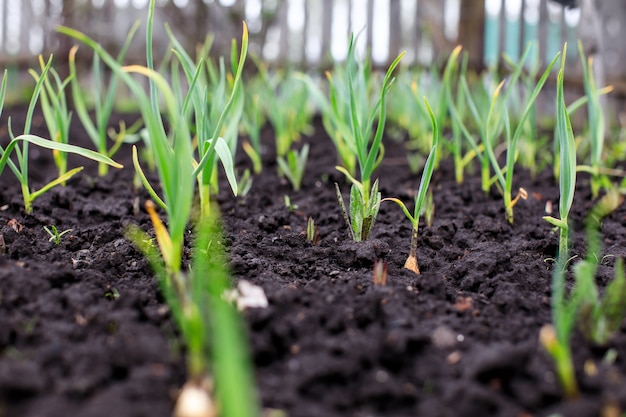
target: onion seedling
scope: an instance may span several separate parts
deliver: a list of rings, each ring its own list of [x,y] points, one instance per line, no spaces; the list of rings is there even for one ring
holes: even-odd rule
[[[575,289],[567,300],[565,293],[565,272],[567,263],[569,259],[569,229],[568,218],[574,195],[576,178],[576,152],[573,133],[567,107],[564,100],[563,81],[567,47],[565,43],[561,59],[561,66],[557,75],[556,124],[555,132],[560,148],[560,177],[559,182],[560,192],[559,211],[560,219],[545,215],[544,220],[559,228],[560,232],[557,262],[553,270],[551,304],[553,325],[547,325],[542,328],[540,334],[540,341],[554,360],[561,385],[567,397],[576,397],[578,391],[569,340],[575,324],[577,310],[582,298],[581,292]]]
[[[380,95],[373,106],[364,106],[363,100],[367,97],[363,66],[358,65],[355,48],[354,36],[351,37],[348,52],[346,73],[349,96],[349,112],[343,123],[351,126],[349,135],[344,138],[346,145],[357,161],[360,173],[360,180],[356,179],[346,167],[340,166],[336,167],[352,184],[350,195],[349,212],[346,210],[339,186],[335,184],[338,201],[348,228],[351,238],[355,241],[367,240],[378,213],[381,196],[378,190],[378,180],[371,184],[371,179],[373,172],[381,161],[384,153],[382,141],[386,118],[386,96],[393,81],[392,74],[403,56],[404,52],[397,56],[386,72],[380,91]],[[372,128],[377,118],[376,130],[372,138]]]
[[[227,178],[234,194],[237,195],[237,181],[234,174],[234,153],[236,149],[239,125],[243,112],[244,95],[241,78],[248,48],[248,31],[244,21],[241,49],[237,58],[237,46],[234,39],[231,54],[232,74],[227,75],[223,59],[220,59],[218,71],[207,56],[209,48],[208,42],[201,48],[199,61],[196,65],[166,24],[166,29],[172,42],[174,54],[182,67],[190,89],[181,105],[183,115],[193,115],[194,127],[197,143],[198,162],[194,169],[194,175],[198,175],[199,192],[202,212],[205,216],[209,208],[210,196],[216,186],[216,153],[224,167]],[[231,77],[232,83],[228,84],[227,77]],[[180,84],[174,81],[174,86]]]
[[[309,144],[304,144],[299,152],[294,149],[290,149],[285,157],[277,157],[277,162],[280,170],[290,182],[295,192],[300,189],[302,181],[306,168],[306,164],[309,152]]]
[[[290,199],[289,195],[284,195],[283,198],[284,204],[286,208],[287,208],[289,212],[294,212],[292,211],[298,210],[299,206],[297,204],[293,204]]]
[[[277,71],[271,74],[266,64],[257,60],[256,65],[259,72],[261,91],[265,116],[274,130],[277,156],[284,158],[295,142],[299,141],[301,135],[311,133],[311,127],[310,123],[313,116],[313,109],[310,102],[307,85],[303,82],[290,71]]]
[[[607,286],[604,297],[601,301],[595,282],[595,274],[601,251],[601,241],[598,230],[601,219],[616,209],[623,199],[617,190],[610,190],[592,210],[586,221],[586,230],[588,245],[586,258],[573,267],[575,283],[570,295],[566,297],[565,282],[566,265],[569,261],[567,251],[560,252],[553,272],[551,304],[553,325],[547,325],[542,328],[540,334],[540,341],[554,360],[558,377],[566,396],[571,398],[577,396],[578,392],[570,345],[570,339],[576,323],[585,337],[599,345],[605,345],[611,336],[619,327],[626,312],[626,278],[624,274],[623,263],[620,259],[615,265],[615,279]]]
[[[53,141],[65,144],[69,144],[69,132],[72,115],[68,108],[65,90],[73,77],[71,74],[63,81],[55,69],[51,67],[44,73],[43,71],[46,66],[42,55],[39,55],[38,60],[42,74],[41,76],[33,69],[29,69],[29,72],[36,82],[42,77],[43,82],[39,97],[43,115],[50,137]],[[59,178],[67,173],[67,153],[60,152],[55,150],[53,153],[54,162],[57,167]],[[66,185],[63,181],[62,185]]]
[[[113,57],[107,53],[101,45],[82,33],[66,27],[58,27],[58,31],[74,38],[91,48],[114,73],[125,83],[135,96],[139,106],[157,166],[163,198],[159,197],[148,181],[138,165],[136,148],[133,148],[133,157],[137,171],[151,197],[166,211],[168,223],[167,233],[159,232],[156,237],[169,275],[175,277],[180,273],[183,245],[186,228],[190,218],[195,180],[192,163],[193,155],[189,128],[172,90],[165,79],[153,70],[141,66],[121,67]],[[142,85],[132,77],[130,73],[142,74],[152,81],[154,86],[153,94],[147,95]],[[158,106],[159,92],[163,98],[171,129],[171,135],[167,134]],[[162,225],[151,202],[147,207],[156,230]],[[152,9],[155,1],[151,1]]]
[[[332,72],[325,72],[328,83],[328,96],[324,93],[316,82],[309,76],[301,75],[300,78],[307,84],[311,99],[317,104],[320,110],[324,127],[335,147],[339,163],[354,178],[357,174],[357,166],[361,164],[358,158],[366,159],[360,153],[367,150],[367,145],[372,141],[372,149],[377,158],[381,149],[381,144],[371,139],[371,130],[379,113],[386,115],[386,104],[384,99],[391,84],[391,72],[396,67],[404,53],[400,54],[391,65],[382,86],[378,88],[369,58],[362,61],[357,59],[355,47],[355,36],[351,35],[345,64],[341,65],[335,62]],[[385,124],[385,120],[378,120],[379,123]],[[355,120],[358,125],[356,131],[354,124]]]
[[[602,346],[606,345],[611,337],[619,328],[626,313],[626,278],[624,272],[623,259],[618,259],[615,265],[615,277],[607,286],[603,297],[601,299],[595,282],[595,278],[602,251],[602,240],[600,234],[601,220],[614,211],[623,201],[623,196],[615,189],[611,189],[594,207],[586,220],[587,249],[585,259],[577,263],[574,267],[575,286],[584,298],[581,303],[578,319],[579,328],[584,336],[595,344]]]
[[[62,237],[67,234],[72,232],[74,230],[72,229],[68,229],[61,232],[59,232],[59,231],[55,225],[51,225],[49,229],[47,226],[43,226],[44,229],[49,236],[49,242],[53,242],[57,245],[59,245]]]
[[[604,172],[611,173],[612,171],[603,167],[603,156],[605,136],[605,121],[604,110],[600,100],[600,96],[613,90],[612,86],[601,89],[596,87],[593,65],[593,57],[586,57],[584,53],[584,49],[581,41],[578,41],[578,48],[583,70],[583,77],[585,93],[587,98],[587,112],[589,121],[588,130],[590,153],[590,166],[579,165],[577,170],[591,173],[591,188],[593,197],[597,196],[601,188],[610,186],[610,182]],[[617,171],[617,175],[625,176],[622,171]]]
[[[535,103],[533,103],[532,108],[527,117],[527,121],[523,125],[523,132],[517,145],[519,161],[521,165],[530,170],[532,179],[553,160],[551,152],[542,152],[549,147],[549,135],[543,134],[538,129],[539,122]],[[517,95],[523,92],[533,91],[540,76],[540,71],[543,65],[539,57],[539,48],[536,44],[531,47],[531,54],[530,62],[526,66],[526,71],[523,71],[520,76],[521,84]],[[502,57],[509,67],[514,68],[517,64],[506,54]],[[523,100],[519,100],[520,104],[523,105]],[[518,112],[524,109],[516,109]]]
[[[437,157],[440,134],[437,119],[425,97],[424,100],[430,116],[431,120],[433,134],[432,146],[423,171],[418,191],[415,198],[414,212],[411,214],[405,204],[399,198],[386,198],[381,201],[392,201],[398,204],[401,208],[406,216],[410,221],[412,225],[411,246],[409,255],[405,263],[404,268],[408,269],[420,275],[417,257],[417,249],[419,225],[419,219],[423,209],[428,193],[428,189]]]
[[[486,163],[490,164],[503,197],[505,209],[505,215],[508,222],[513,223],[513,208],[520,198],[526,198],[526,191],[521,188],[514,199],[512,194],[514,168],[518,153],[517,146],[527,120],[530,114],[534,109],[534,104],[553,67],[557,61],[559,54],[549,64],[538,81],[522,107],[523,111],[514,128],[510,115],[508,105],[508,99],[516,86],[532,47],[529,45],[509,77],[499,83],[492,95],[488,113],[483,116],[478,109],[472,97],[466,82],[462,79],[461,83],[469,108],[480,131],[481,141],[483,148],[481,156],[482,169],[483,191],[487,192],[493,181],[490,177],[490,170]],[[506,152],[506,160],[504,168],[500,166],[495,151],[497,138],[504,129]],[[469,133],[462,120],[457,114],[456,121],[470,143],[478,154],[478,146]]]
[[[564,100],[563,81],[567,47],[566,43],[561,56],[561,66],[557,76],[556,120],[555,135],[559,145],[559,156],[560,164],[559,187],[560,192],[559,205],[559,219],[551,216],[544,216],[543,219],[559,229],[559,252],[558,256],[567,259],[569,252],[569,231],[568,216],[573,202],[576,180],[576,154],[575,141],[568,110]]]
[[[309,100],[307,86],[290,72],[278,72],[271,74],[265,63],[255,60],[259,72],[256,86],[262,96],[265,117],[274,129],[276,149],[276,160],[278,165],[279,173],[285,176],[290,182],[294,190],[299,190],[308,157],[308,146],[306,145],[298,152],[292,148],[294,143],[300,140],[302,134],[311,134],[311,128],[310,124],[313,113]]]
[[[436,96],[435,110],[436,109],[435,115],[437,120],[438,128],[442,130],[446,127],[450,110],[449,100],[452,95],[453,86],[452,88],[453,78],[459,73],[458,58],[462,49],[462,45],[458,45],[452,52],[449,57],[442,75],[441,85],[441,89]],[[457,135],[452,136],[453,141],[442,141],[442,144],[452,153],[455,166],[461,161],[462,148],[460,140],[460,136],[457,131]],[[435,167],[439,162],[439,156],[435,161]],[[467,58],[464,58],[465,66],[467,65]]]
[[[94,120],[90,115],[88,110],[87,97],[79,82],[76,66],[76,55],[79,47],[75,45],[70,49],[68,59],[73,106],[80,121],[88,136],[94,144],[98,152],[112,158],[119,149],[127,135],[133,134],[141,125],[135,125],[128,130],[121,123],[119,132],[111,137],[108,132],[110,118],[114,107],[119,78],[115,73],[111,74],[107,86],[104,85],[102,62],[98,54],[94,54],[91,72],[93,86],[90,95],[93,99],[94,113]],[[116,62],[121,65],[126,55],[133,37],[140,24],[136,22],[131,28],[117,57]],[[108,173],[108,165],[100,163],[97,171],[101,177]],[[109,148],[108,139],[113,139],[113,144]]]
[[[189,385],[184,389],[198,389],[197,393],[204,392],[206,399],[208,395],[203,389],[208,365],[206,356],[208,332],[204,312],[206,304],[203,300],[206,296],[204,290],[202,280],[198,279],[199,275],[186,275],[182,268],[182,254],[187,225],[190,217],[196,179],[198,175],[194,176],[192,138],[185,112],[185,106],[180,106],[175,93],[162,76],[150,68],[140,66],[122,67],[96,43],[84,35],[64,27],[61,31],[80,40],[90,46],[133,92],[137,98],[154,153],[164,198],[161,200],[145,178],[138,164],[135,147],[133,155],[136,167],[148,191],[165,210],[168,222],[167,229],[161,220],[152,201],[145,203],[154,228],[159,250],[154,249],[146,235],[137,228],[132,228],[128,233],[129,237],[148,258],[160,282],[162,290],[180,328],[188,347],[188,359]],[[148,77],[153,88],[149,97],[140,85],[130,75],[131,71]],[[171,127],[171,136],[167,134],[158,107],[159,96],[163,98]],[[198,257],[207,246],[199,235],[195,253]],[[208,214],[200,217],[200,222],[209,221]],[[209,270],[202,267],[197,267],[198,274]],[[181,394],[181,401],[190,396]],[[202,67],[198,66],[197,76]],[[190,95],[194,91],[191,84]],[[155,2],[151,1],[151,10]],[[207,399],[206,404],[212,403]],[[200,228],[198,233],[205,229]]]
[[[241,122],[241,133],[246,134],[249,140],[242,143],[242,148],[252,162],[253,170],[254,174],[260,174],[263,168],[262,163],[261,130],[266,122],[266,117],[262,107],[263,107],[265,99],[264,92],[264,79],[260,76],[256,76],[245,83],[244,93],[244,100],[245,104]]]
[[[491,175],[491,159],[489,155],[489,149],[493,150],[496,146],[494,142],[503,129],[502,107],[506,107],[508,95],[513,91],[522,71],[524,63],[529,52],[528,47],[510,76],[498,83],[491,92],[481,91],[477,94],[470,89],[465,72],[460,74],[460,85],[461,95],[465,100],[473,122],[479,131],[480,142],[476,141],[470,132],[453,99],[449,96],[450,110],[453,121],[464,135],[475,155],[479,159],[481,167],[481,179],[483,192],[488,193],[493,182]],[[499,166],[493,169],[500,170]],[[504,90],[504,95],[499,94]]]
[[[518,151],[517,147],[520,137],[523,132],[526,121],[532,111],[534,111],[534,104],[553,67],[557,61],[559,54],[556,56],[547,67],[535,86],[527,100],[520,118],[517,122],[517,125],[512,134],[512,128],[506,101],[507,92],[505,92],[503,97],[505,101],[502,113],[504,117],[504,122],[506,141],[506,166],[501,168],[495,154],[491,135],[487,134],[486,137],[488,140],[485,145],[485,149],[490,160],[497,179],[500,185],[503,196],[505,208],[506,218],[512,224],[514,219],[513,208],[520,197],[526,199],[526,191],[520,187],[517,197],[512,198],[513,173]],[[528,51],[526,53],[511,77],[511,86],[506,87],[511,89],[517,79],[516,77],[521,71]],[[494,105],[497,101],[497,94],[501,90],[497,89],[494,95]],[[530,50],[530,45],[526,50]]]
[[[128,236],[145,255],[154,270],[164,296],[187,347],[187,361],[188,381],[183,388],[176,405],[174,416],[190,410],[196,415],[217,415],[215,407],[219,408],[221,417],[251,417],[259,415],[258,399],[254,387],[252,365],[245,335],[244,326],[236,307],[225,299],[224,294],[230,289],[230,280],[215,209],[211,211],[211,216],[200,219],[196,227],[192,266],[189,272],[179,271],[175,273],[170,269],[164,248],[168,244],[169,234],[154,209],[154,205],[148,205],[161,253],[152,245],[149,237],[137,227],[129,229]],[[209,374],[214,379],[215,393],[209,392],[207,385]],[[197,404],[193,399],[201,399]]]
[[[233,105],[234,95],[238,88],[234,88],[211,133],[198,140],[205,140],[203,144],[198,143],[199,161],[195,161],[192,145],[192,137],[187,119],[187,115],[193,105],[197,111],[206,110],[202,102],[207,96],[195,88],[204,66],[199,64],[194,70],[185,55],[178,49],[180,62],[187,75],[192,71],[191,82],[183,103],[179,102],[175,93],[163,76],[151,69],[151,50],[147,52],[149,65],[146,67],[135,65],[123,67],[95,41],[84,34],[71,28],[60,26],[57,30],[84,43],[96,52],[105,64],[123,81],[136,97],[146,128],[146,135],[153,153],[159,175],[163,198],[160,198],[145,176],[138,160],[136,148],[133,148],[133,159],[136,170],[152,199],[167,212],[171,234],[175,236],[171,258],[175,264],[179,264],[185,227],[189,219],[194,188],[193,182],[197,179],[201,187],[200,191],[202,215],[206,215],[209,208],[209,190],[213,171],[210,167],[217,157],[222,163],[233,192],[237,194],[237,184],[234,172],[232,153],[225,141],[220,139],[219,134],[224,126],[226,116]],[[242,47],[239,64],[236,68],[236,81],[238,85],[247,48],[247,29],[244,22]],[[170,125],[169,134],[167,133],[159,109],[159,100],[158,94],[162,95]],[[132,77],[131,73],[143,75],[150,81],[150,96],[146,95],[142,85]],[[151,18],[156,2],[152,0],[150,4],[149,21],[147,33],[147,49],[151,44]],[[208,131],[208,124],[204,124],[200,132]],[[202,120],[204,114],[200,112],[198,120]]]
[[[459,87],[457,91],[456,104],[451,95],[448,98],[449,106],[452,122],[452,128],[453,134],[458,134],[459,130],[466,139],[470,149],[462,159],[461,165],[465,166],[474,158],[478,158],[480,164],[482,189],[486,194],[490,188],[490,164],[489,159],[485,151],[484,143],[487,132],[485,131],[486,119],[486,115],[480,113],[478,109],[491,108],[490,100],[481,94],[477,95],[473,95],[469,86],[465,72],[461,72],[460,75]],[[465,113],[466,109],[470,110],[470,113],[478,129],[483,143],[476,141],[465,122]],[[481,99],[481,105],[477,105],[477,99]]]
[[[387,102],[387,117],[390,123],[388,135],[399,141],[406,141],[407,159],[411,173],[417,173],[424,161],[423,152],[431,147],[431,126],[430,119],[421,99],[416,99],[420,94],[428,96],[430,91],[441,88],[438,77],[433,71],[428,72],[424,71],[414,72],[407,69],[399,72],[390,91],[394,99]]]
[[[408,71],[404,71],[399,74],[392,89],[393,100],[388,101],[388,117],[407,132],[409,139],[408,148],[428,152],[432,146],[430,116],[422,98],[426,96],[431,97],[430,101],[441,129],[448,124],[449,100],[451,100],[452,84],[458,71],[458,57],[461,51],[461,46],[457,46],[450,55],[442,75],[440,76],[438,67],[434,66],[427,72],[423,72],[413,75]],[[460,167],[459,163],[462,151],[461,136],[455,133],[454,124],[452,141],[441,141],[443,145],[453,154],[455,165]],[[416,174],[423,160],[418,152],[417,156],[408,154],[410,170]],[[463,66],[467,67],[467,58],[463,59]],[[441,157],[440,152],[436,165]]]
[[[106,156],[93,151],[65,143],[58,142],[30,134],[33,112],[45,79],[52,62],[52,56],[43,68],[34,88],[26,115],[23,135],[15,136],[12,130],[10,118],[8,125],[10,141],[5,148],[0,145],[0,175],[7,164],[20,183],[26,212],[32,212],[32,204],[35,199],[57,185],[62,184],[84,168],[81,167],[75,168],[51,181],[38,190],[32,191],[28,183],[29,151],[29,144],[63,153],[73,153],[95,161],[105,163],[120,169],[122,166]],[[7,72],[5,71],[2,80],[2,84],[0,88],[0,114],[3,106],[6,90]],[[9,158],[14,150],[16,155],[16,163]]]
[[[312,217],[308,217],[307,223],[306,234],[306,240],[316,246],[319,242],[319,231],[317,226],[315,223],[314,219]]]
[[[454,164],[455,178],[457,184],[463,184],[465,168],[476,155],[474,151],[470,149],[464,154],[465,148],[463,138],[463,133],[458,123],[457,124],[451,115],[451,140],[445,142],[452,155]],[[467,105],[463,99],[463,91],[459,87],[453,97],[452,86],[448,85],[445,91],[447,98],[447,109],[451,114],[454,108],[457,116],[462,120],[466,117],[467,109]],[[463,56],[459,74],[465,78],[468,66],[468,55],[466,52]],[[457,104],[453,107],[455,99]]]

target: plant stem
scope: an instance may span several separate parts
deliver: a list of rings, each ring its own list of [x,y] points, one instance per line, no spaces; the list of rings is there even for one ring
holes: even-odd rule
[[[27,182],[22,182],[21,186],[22,192],[25,208],[25,212],[29,215],[32,211],[32,199],[30,195],[30,192],[29,187]]]
[[[368,210],[370,197],[371,187],[371,180],[368,178],[364,178],[362,179],[363,201],[363,206],[364,210],[366,210],[363,214],[364,214],[364,218],[366,217],[368,213],[367,208]]]
[[[567,225],[567,217],[562,220],[565,222],[566,226],[560,228],[559,237],[559,251],[558,256],[563,255],[564,259],[569,259],[569,225]]]
[[[482,191],[486,194],[488,194],[490,189],[490,168],[488,156],[484,155],[482,156],[481,165],[481,171],[482,187]]]
[[[505,208],[505,212],[506,220],[511,224],[513,224],[514,220],[513,210],[513,206],[510,191],[504,190],[503,193],[503,197]]]
[[[210,205],[211,197],[211,184],[200,183],[198,187],[198,191],[200,198],[200,203],[201,217],[206,218],[210,215],[211,203]]]
[[[454,161],[455,179],[457,184],[462,184],[464,180],[464,169],[463,158],[460,152],[455,152],[454,155]],[[460,148],[460,143],[459,146]]]
[[[557,371],[561,384],[566,396],[569,398],[574,398],[578,396],[578,387],[576,382],[575,369],[574,370],[569,344],[566,344],[559,347],[559,359],[556,363]]]

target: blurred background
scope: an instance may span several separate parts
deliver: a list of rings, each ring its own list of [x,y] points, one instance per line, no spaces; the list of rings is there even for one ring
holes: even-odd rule
[[[215,34],[214,53],[228,55],[231,38],[241,36],[241,20],[248,22],[251,38],[250,51],[271,64],[321,70],[346,55],[349,32],[360,32],[358,48],[362,51],[370,51],[375,66],[385,66],[402,50],[408,51],[402,64],[429,65],[444,62],[451,50],[460,42],[470,54],[471,65],[478,70],[498,64],[502,51],[514,58],[520,55],[527,41],[536,40],[535,62],[553,58],[566,39],[574,46],[582,27],[588,53],[598,53],[604,63],[606,82],[615,85],[618,92],[626,93],[626,7],[623,0],[597,0],[597,14],[601,21],[596,43],[588,39],[596,35],[594,30],[585,30],[586,21],[579,8],[567,8],[545,0],[157,0],[158,9],[155,21],[155,51],[157,60],[168,49],[168,40],[162,24],[169,21],[179,39],[184,39],[190,51],[210,33]],[[0,64],[6,67],[27,67],[36,65],[36,55],[53,53],[64,58],[72,45],[70,40],[55,33],[55,26],[61,24],[78,29],[93,37],[111,52],[119,50],[131,25],[137,20],[146,21],[147,0],[0,0]],[[128,62],[144,62],[145,40],[140,28],[129,54]],[[581,70],[575,48],[570,48],[568,74],[570,79],[579,78]]]

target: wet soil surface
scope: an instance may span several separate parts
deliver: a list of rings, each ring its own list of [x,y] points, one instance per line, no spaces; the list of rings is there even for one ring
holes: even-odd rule
[[[396,205],[384,201],[370,241],[351,243],[335,198],[334,182],[338,182],[346,197],[350,186],[334,168],[336,161],[331,143],[319,125],[310,139],[311,151],[302,190],[295,193],[275,172],[271,131],[265,131],[265,167],[246,196],[233,198],[226,189],[219,196],[234,281],[244,279],[264,288],[270,307],[245,311],[262,407],[281,410],[293,417],[374,416],[544,416],[557,412],[564,416],[597,416],[626,409],[626,335],[622,329],[604,349],[592,346],[575,333],[572,341],[582,395],[577,400],[564,401],[548,356],[538,344],[539,328],[550,321],[551,261],[557,247],[557,236],[542,218],[548,201],[558,208],[558,189],[549,171],[534,179],[518,168],[515,185],[527,188],[530,197],[515,207],[515,225],[505,222],[502,199],[496,191],[487,196],[481,191],[478,176],[469,174],[462,186],[454,183],[452,167],[444,161],[433,177],[435,216],[432,226],[421,225],[418,255],[422,275],[402,269],[410,243],[410,224]],[[129,223],[150,230],[149,220],[142,207],[147,193],[134,187],[128,147],[116,158],[127,166],[100,179],[92,163],[64,187],[55,188],[35,201],[33,214],[24,214],[19,185],[8,169],[0,178],[0,232],[4,241],[0,257],[0,416],[170,416],[177,390],[185,380],[184,349],[176,339],[176,330],[146,261],[123,236]],[[386,160],[378,171],[382,196],[411,200],[420,176],[409,172],[402,147],[388,140]],[[605,254],[598,279],[601,288],[611,279],[615,258],[626,255],[626,209],[621,207],[603,222]],[[37,187],[54,176],[49,152],[31,148],[31,183]],[[572,214],[574,229],[579,230],[592,204],[587,177],[580,177]],[[388,264],[387,285],[373,285],[373,262],[378,259]],[[57,245],[49,241],[43,225],[71,231]],[[305,229],[310,216],[318,227],[319,241],[315,244],[306,240]],[[584,256],[584,235],[575,233],[573,253]],[[84,134],[77,130],[71,141],[85,144]],[[611,363],[602,360],[610,348],[617,358]],[[284,195],[289,195],[293,207],[285,207]]]

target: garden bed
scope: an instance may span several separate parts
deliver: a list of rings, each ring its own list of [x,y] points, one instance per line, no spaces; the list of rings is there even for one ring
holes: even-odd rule
[[[344,176],[334,169],[337,154],[318,120],[313,137],[305,138],[312,147],[301,192],[277,178],[271,130],[264,130],[265,166],[246,196],[234,198],[225,187],[219,197],[233,279],[244,279],[263,288],[271,304],[265,309],[251,309],[245,313],[262,406],[294,417],[341,416],[542,416],[557,412],[564,416],[594,416],[626,409],[625,367],[626,335],[620,331],[608,346],[618,358],[612,363],[603,360],[608,349],[593,348],[576,333],[572,343],[582,396],[572,401],[564,400],[549,357],[538,344],[539,329],[550,321],[551,258],[555,256],[559,237],[542,218],[548,201],[558,208],[559,190],[549,170],[534,179],[518,168],[514,186],[525,186],[530,198],[515,206],[515,225],[507,223],[500,194],[484,195],[477,175],[467,175],[464,185],[454,183],[452,167],[444,160],[433,176],[435,215],[432,227],[421,226],[418,253],[421,276],[402,268],[409,250],[411,226],[397,205],[383,201],[371,240],[356,244],[350,240],[335,196],[334,181],[347,190]],[[148,196],[142,188],[134,192],[130,150],[124,147],[116,158],[126,166],[100,179],[93,164],[64,187],[57,187],[35,201],[33,215],[24,215],[19,186],[8,170],[0,178],[0,229],[6,245],[0,263],[0,416],[171,416],[176,391],[185,381],[183,350],[148,263],[123,236],[128,223],[152,228],[142,205]],[[410,174],[403,146],[385,138],[386,156],[378,172],[382,196],[410,200],[419,183],[419,176]],[[612,278],[614,258],[626,255],[626,210],[622,206],[603,221],[605,253],[598,279],[601,288]],[[574,230],[581,231],[583,219],[592,206],[587,178],[580,175],[571,215]],[[49,151],[31,150],[33,185],[52,177],[53,166]],[[388,263],[387,286],[373,285],[373,263],[378,258]],[[57,246],[49,241],[43,225],[73,230]],[[310,216],[318,227],[320,241],[315,245],[306,240],[305,231]],[[573,254],[584,255],[584,234],[577,232],[573,238]],[[88,140],[77,130],[71,142],[87,146]],[[292,207],[285,206],[284,195],[289,195]]]

